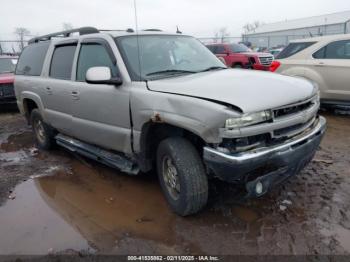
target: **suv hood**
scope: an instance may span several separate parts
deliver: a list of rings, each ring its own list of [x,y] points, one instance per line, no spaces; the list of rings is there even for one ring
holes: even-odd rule
[[[294,78],[280,75],[268,72],[262,72],[247,70],[228,69],[206,72],[183,76],[151,81],[148,82],[149,90],[189,96],[226,103],[239,108],[245,113],[253,112],[270,109],[302,101],[312,96],[314,92],[314,87],[309,81],[299,78]]]

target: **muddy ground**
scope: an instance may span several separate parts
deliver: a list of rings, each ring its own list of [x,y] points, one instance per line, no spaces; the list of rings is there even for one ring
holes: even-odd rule
[[[328,121],[328,129],[324,140],[314,160],[302,173],[268,195],[259,199],[242,201],[235,187],[215,181],[211,183],[209,204],[205,210],[196,216],[185,218],[178,217],[169,210],[162,195],[155,175],[131,177],[99,164],[68,152],[60,148],[50,152],[38,151],[35,147],[32,133],[21,116],[16,112],[0,112],[0,254],[37,254],[64,253],[111,254],[250,254],[350,254],[350,116],[342,116],[331,113],[323,113]]]

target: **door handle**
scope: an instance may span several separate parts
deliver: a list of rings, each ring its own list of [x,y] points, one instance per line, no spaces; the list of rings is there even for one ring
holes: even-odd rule
[[[46,89],[46,93],[49,95],[52,95],[52,89],[49,87],[44,88]]]
[[[73,91],[71,92],[71,96],[72,96],[74,100],[78,100],[79,98],[79,92],[77,91]]]
[[[323,62],[319,62],[319,63],[315,65],[321,67],[326,65],[325,64],[324,62]]]

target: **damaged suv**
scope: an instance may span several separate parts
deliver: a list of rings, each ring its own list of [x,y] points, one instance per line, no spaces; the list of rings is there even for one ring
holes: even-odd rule
[[[38,146],[46,150],[56,144],[133,175],[156,169],[162,190],[172,210],[182,216],[196,213],[206,205],[208,197],[208,179],[215,177],[229,182],[245,185],[248,196],[259,197],[268,192],[271,188],[297,173],[311,160],[321,141],[326,125],[325,119],[317,114],[319,107],[319,94],[317,86],[305,80],[263,72],[245,71],[228,69],[203,45],[193,37],[150,30],[136,32],[132,30],[103,32],[91,27],[87,27],[43,36],[32,39],[21,55],[16,70],[15,88],[18,106],[33,128]]]

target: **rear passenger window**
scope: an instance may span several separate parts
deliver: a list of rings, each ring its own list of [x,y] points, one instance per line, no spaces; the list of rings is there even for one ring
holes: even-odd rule
[[[109,67],[111,70],[112,77],[117,77],[117,68],[106,49],[103,45],[96,43],[92,44],[83,44],[80,51],[77,68],[77,78],[76,76],[77,81],[85,81],[85,78],[87,70],[92,67],[97,67],[101,66],[105,67]]]
[[[215,49],[215,54],[224,54],[225,53],[225,49],[224,46],[217,46],[216,51]]]
[[[282,59],[290,57],[296,54],[313,45],[316,42],[302,42],[298,43],[292,43],[287,46],[276,58],[277,59]]]
[[[328,59],[350,59],[350,40],[346,40],[344,41],[340,41],[334,42],[330,44],[326,47],[325,58]]]
[[[41,73],[46,54],[50,43],[48,42],[44,42],[40,43],[37,43],[31,44],[25,48],[24,49],[21,54],[17,65],[15,74],[18,75],[39,76]]]
[[[216,46],[214,46],[210,45],[212,46],[207,46],[207,47],[213,54],[215,52]]]
[[[66,45],[64,46],[57,46],[54,51],[51,62],[50,73],[50,77],[58,79],[68,80],[71,79],[71,75],[74,56],[76,48],[76,45]]]

